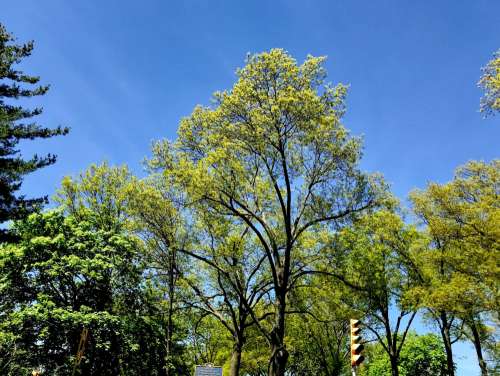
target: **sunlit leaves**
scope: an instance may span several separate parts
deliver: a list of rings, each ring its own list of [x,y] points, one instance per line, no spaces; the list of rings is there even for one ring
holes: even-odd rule
[[[480,110],[487,115],[493,114],[500,111],[500,50],[495,53],[493,57],[483,69],[483,75],[478,84],[485,92],[483,97],[481,100],[481,105]]]
[[[500,191],[500,162],[496,159],[490,163],[472,162],[458,169],[454,180],[446,184],[430,184],[426,191],[416,191],[411,196],[415,212],[426,226],[431,243],[418,254],[428,280],[432,287],[427,293],[428,303],[443,306],[449,303],[448,310],[463,312],[469,310],[477,312],[498,308],[498,281],[500,274],[500,207],[498,198]]]

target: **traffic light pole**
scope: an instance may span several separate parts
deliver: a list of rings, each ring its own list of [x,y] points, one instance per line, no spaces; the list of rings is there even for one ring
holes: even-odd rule
[[[356,372],[357,366],[363,362],[364,358],[362,354],[363,347],[362,340],[360,333],[361,331],[360,324],[361,324],[360,320],[354,319],[350,319],[350,344],[351,362],[351,366],[352,376],[356,376]]]

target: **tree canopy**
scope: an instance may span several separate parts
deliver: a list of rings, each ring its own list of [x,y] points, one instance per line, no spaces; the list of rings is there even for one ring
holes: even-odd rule
[[[187,195],[192,203],[231,220],[237,225],[245,225],[257,237],[261,250],[266,257],[273,283],[275,313],[272,331],[262,331],[271,349],[269,375],[284,375],[288,354],[284,343],[287,296],[301,276],[314,272],[307,260],[316,257],[322,244],[310,244],[312,238],[321,239],[331,228],[340,227],[353,220],[357,214],[374,207],[382,200],[385,187],[378,177],[362,173],[357,165],[361,152],[360,139],[350,136],[340,121],[345,109],[344,100],[347,88],[343,85],[332,86],[325,83],[326,72],[323,66],[324,58],[308,57],[301,66],[286,51],[275,49],[249,57],[246,66],[238,71],[238,79],[231,90],[215,93],[213,107],[196,107],[192,114],[181,121],[178,140],[174,143],[163,141],[154,146],[155,160]]]
[[[124,367],[140,371],[148,362],[153,375],[156,363],[161,356],[160,338],[156,326],[148,318],[154,310],[148,301],[148,293],[141,285],[142,267],[138,245],[133,237],[96,226],[95,216],[87,215],[83,218],[66,217],[58,210],[43,214],[33,214],[15,225],[14,231],[21,241],[15,244],[5,244],[0,247],[0,271],[1,278],[0,299],[2,318],[0,329],[2,333],[0,346],[1,356],[0,367],[3,373],[9,375],[25,374],[32,369],[40,368],[47,374],[70,374],[75,362],[78,340],[84,327],[90,332],[80,368],[87,375],[118,375]]]
[[[39,81],[11,68],[31,53],[32,43],[17,47],[12,37],[2,28],[0,65],[6,82],[0,83],[0,124],[2,132],[1,179],[5,192],[0,222],[12,220],[0,243],[0,374],[10,375],[128,375],[189,376],[198,364],[218,364],[228,376],[350,376],[350,319],[359,319],[366,361],[355,368],[359,376],[455,376],[454,342],[468,340],[474,345],[482,376],[494,374],[498,368],[498,341],[500,258],[500,161],[470,161],[458,169],[450,183],[433,183],[410,194],[411,207],[405,208],[392,195],[382,176],[361,170],[362,142],[343,126],[347,86],[326,83],[325,58],[309,56],[301,64],[281,48],[249,56],[230,90],[215,92],[210,106],[196,106],[190,115],[181,120],[177,139],[155,141],[142,178],[126,167],[95,163],[78,175],[64,178],[50,210],[39,210],[44,198],[31,200],[15,196],[24,174],[54,162],[54,156],[24,161],[16,149],[18,141],[67,133],[63,128],[50,129],[23,123],[42,110],[25,110],[2,100],[43,95],[48,87],[23,88]],[[422,317],[437,334],[414,334],[412,325]]]

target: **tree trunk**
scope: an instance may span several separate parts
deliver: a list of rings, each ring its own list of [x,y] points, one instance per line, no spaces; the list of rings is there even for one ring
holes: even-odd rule
[[[397,357],[394,355],[390,355],[391,372],[391,376],[399,376],[398,361]]]
[[[447,376],[454,376],[455,373],[454,366],[452,348],[450,333],[450,327],[448,321],[447,316],[445,312],[440,313],[441,326],[440,331],[441,331],[442,339],[444,344],[447,360]]]
[[[391,376],[399,376],[398,361],[399,355],[398,351],[397,336],[397,331],[394,335],[391,330],[389,314],[389,303],[388,296],[386,293],[384,304],[380,308],[381,313],[382,311],[383,323],[385,328],[387,343],[387,353],[389,357],[390,361],[391,369]]]
[[[166,363],[165,372],[166,376],[172,375],[172,362],[173,340],[173,314],[174,308],[175,290],[176,278],[175,280],[176,262],[176,256],[175,251],[171,250],[169,255],[168,276],[168,285],[169,297],[167,317],[166,347]]]
[[[167,322],[166,345],[166,370],[165,374],[168,376],[171,374],[171,368],[172,350],[173,320],[173,306],[172,299],[173,298],[169,297],[168,311],[167,316]]]
[[[240,369],[241,365],[241,358],[242,348],[241,344],[235,344],[233,347],[232,355],[231,359],[230,368],[230,376],[239,376]]]
[[[470,328],[472,332],[473,336],[473,342],[476,352],[480,369],[481,369],[481,375],[484,376],[488,376],[487,364],[483,357],[482,350],[481,340],[479,331],[476,324],[472,319],[470,323]]]
[[[268,369],[268,376],[284,376],[289,353],[286,349],[284,342],[285,326],[286,290],[284,287],[277,291],[278,304],[277,311],[277,318],[273,329],[270,336],[271,342],[271,354]]]
[[[269,364],[268,372],[268,376],[284,376],[287,362],[289,356],[288,352],[283,344],[273,344],[271,348],[272,352]]]

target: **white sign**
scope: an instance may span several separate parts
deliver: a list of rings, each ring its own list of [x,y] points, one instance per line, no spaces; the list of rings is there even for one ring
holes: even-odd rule
[[[222,376],[222,368],[220,367],[213,366],[209,365],[201,366],[197,365],[195,368],[195,376]]]

